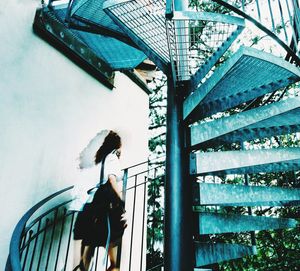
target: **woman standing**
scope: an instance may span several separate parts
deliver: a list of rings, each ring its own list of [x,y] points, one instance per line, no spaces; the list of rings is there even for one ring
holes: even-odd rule
[[[121,137],[116,133],[111,130],[105,138],[103,143],[95,155],[95,164],[100,166],[100,177],[98,185],[94,188],[88,191],[92,199],[92,201],[85,204],[82,211],[78,213],[74,228],[74,240],[81,240],[80,259],[80,264],[75,267],[74,270],[88,271],[96,247],[107,247],[110,263],[110,267],[106,270],[113,271],[119,271],[116,260],[117,256],[117,246],[127,225],[124,216],[124,203],[121,198],[121,191],[119,191],[117,183],[121,178],[121,171],[119,161],[121,150]]]

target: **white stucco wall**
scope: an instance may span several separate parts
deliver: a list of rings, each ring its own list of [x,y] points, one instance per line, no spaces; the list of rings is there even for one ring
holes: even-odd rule
[[[115,83],[116,88],[111,91],[102,85],[33,33],[32,26],[35,10],[41,1],[34,0],[11,0],[9,1],[0,1],[0,115],[0,159],[1,163],[0,178],[0,206],[1,210],[0,239],[0,269],[4,270],[11,234],[16,223],[24,212],[41,199],[58,190],[83,179],[86,175],[78,169],[76,159],[79,153],[96,133],[102,129],[110,128],[117,129],[123,137],[123,167],[125,167],[147,159],[148,96],[127,77],[121,73],[117,73]]]

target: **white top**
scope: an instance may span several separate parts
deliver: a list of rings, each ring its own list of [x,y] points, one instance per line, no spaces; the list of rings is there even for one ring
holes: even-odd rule
[[[119,182],[122,178],[122,173],[119,159],[116,154],[114,150],[113,152],[107,155],[105,159],[104,168],[103,180],[100,180],[101,173],[102,163],[98,164],[100,165],[99,173],[99,177],[96,183],[91,187],[87,187],[83,184],[75,186],[74,190],[73,188],[74,199],[71,203],[68,210],[81,211],[85,203],[88,203],[92,201],[95,193],[98,190],[96,189],[101,184],[102,185],[106,183],[107,183],[109,175],[115,175]],[[88,191],[91,190],[88,195],[87,191]]]
[[[122,174],[119,159],[114,151],[113,153],[108,154],[105,159],[104,167],[103,180],[99,180],[99,184],[102,184],[100,185],[107,183],[109,175],[115,175],[117,179],[117,181],[120,181],[122,178]],[[99,176],[101,176],[102,162],[100,164],[100,171]]]

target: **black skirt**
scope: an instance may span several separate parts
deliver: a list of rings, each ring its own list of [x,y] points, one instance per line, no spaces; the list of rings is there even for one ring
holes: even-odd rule
[[[109,216],[110,232],[110,243],[113,244],[118,242],[121,238],[124,232],[125,227],[124,222],[120,222],[122,214],[125,212],[124,203],[118,196],[112,188],[110,183],[108,182],[105,184],[100,186],[97,190],[91,203],[86,203],[84,206],[82,211],[78,212],[74,227],[74,240],[82,240],[84,245],[97,246],[101,246],[105,247],[108,236],[108,218]]]

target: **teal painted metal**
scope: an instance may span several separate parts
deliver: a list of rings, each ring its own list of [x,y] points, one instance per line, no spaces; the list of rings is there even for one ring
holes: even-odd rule
[[[276,229],[293,228],[297,226],[297,221],[293,219],[289,219],[268,217],[246,215],[226,214],[211,213],[205,212],[200,212],[198,216],[199,225],[198,234],[209,234],[236,233],[241,232],[252,231],[256,231]]]
[[[84,43],[110,66],[114,70],[128,70],[133,69],[145,60],[146,56],[142,51],[137,48],[129,38],[111,19],[102,9],[103,0],[88,0],[90,1],[73,0],[66,8],[64,4],[56,4],[54,8],[44,9],[44,12],[49,12],[54,13],[55,19],[60,21],[66,31],[68,31],[79,40]]]
[[[191,145],[192,147],[204,145],[206,147],[210,147],[226,143],[241,142],[254,139],[279,135],[283,134],[287,134],[300,131],[300,97],[289,99],[236,114],[209,122],[191,126]]]
[[[239,25],[236,30],[232,32],[232,33],[222,44],[219,48],[219,49],[214,52],[198,70],[194,75],[192,75],[190,80],[191,90],[195,90],[199,85],[200,81],[204,78],[217,62],[224,54],[232,44],[237,38],[243,30],[244,29],[244,25]]]
[[[206,12],[184,11],[185,6],[180,6],[171,11],[172,2],[167,2],[167,18],[165,17],[166,1],[143,1],[121,0],[109,0],[104,3],[103,7],[105,11],[120,27],[144,52],[156,65],[166,73],[165,64],[172,63],[174,67],[173,73],[177,75],[177,81],[182,81],[189,80],[191,75],[195,73],[205,61],[193,61],[195,50],[201,50],[197,47],[198,41],[202,39],[198,32],[200,24],[203,26],[204,32],[215,36],[211,39],[215,43],[213,47],[213,51],[219,51],[211,58],[219,58],[226,50],[241,31],[244,26],[244,20],[237,17]],[[217,29],[211,29],[211,25],[206,26],[208,23],[222,24],[222,30],[219,34]],[[236,34],[232,35],[235,30]],[[223,49],[219,50],[220,46]]]
[[[280,80],[276,82],[270,83],[261,87],[261,86],[258,87],[246,92],[245,94],[250,96],[244,96],[243,94],[239,94],[235,97],[230,96],[222,97],[222,99],[214,100],[208,103],[204,103],[197,107],[197,112],[195,112],[185,120],[191,122],[199,120],[205,117],[211,116],[212,114],[226,110],[226,108],[231,109],[239,104],[239,95],[243,98],[247,97],[251,100],[255,99],[262,96],[262,91],[265,93],[271,93],[279,89],[284,88],[294,83],[295,83],[296,77],[291,77],[286,79]]]
[[[213,1],[241,16],[251,22],[256,26],[268,36],[275,40],[282,48],[284,48],[287,53],[288,58],[292,58],[290,60],[291,63],[296,63],[299,67],[300,63],[299,57],[297,55],[298,48],[297,43],[298,42],[294,43],[295,39],[291,44],[287,44],[280,39],[281,31],[278,32],[275,27],[275,32],[262,23],[258,20],[253,17],[253,14],[245,14],[245,9],[235,6],[236,2],[234,5],[227,3],[229,1],[217,0],[211,0]],[[295,33],[295,31],[299,30],[299,26],[296,24],[298,20],[293,20],[289,22],[288,16],[286,11],[285,22],[292,31],[289,32]],[[297,17],[298,8],[295,8],[295,6],[293,3],[295,13],[295,17]],[[281,12],[278,10],[272,10],[277,14]],[[277,21],[275,25],[279,25],[282,23]],[[277,20],[281,16],[276,16]],[[273,19],[269,18],[269,22]],[[267,0],[260,0],[265,2]],[[253,13],[252,9],[249,10]],[[287,6],[286,9],[290,9]],[[297,46],[294,47],[295,43]],[[269,16],[266,14],[267,18]],[[294,3],[296,2],[292,0]]]
[[[166,18],[171,19],[172,19],[173,15],[174,7],[174,1],[172,0],[166,0]]]
[[[90,47],[67,28],[65,26],[62,22],[58,20],[55,14],[51,11],[47,11],[39,8],[36,12],[34,21],[33,26],[34,31],[52,44],[59,49],[59,50],[70,58],[98,80],[109,87],[109,88],[113,88],[114,80],[114,73],[110,66],[98,55]]]
[[[52,35],[55,42],[55,44],[64,44],[66,48],[56,47],[61,51],[71,51],[73,52],[67,55],[72,61],[77,57],[82,58],[85,63],[85,66],[91,66],[96,70],[101,70],[101,67],[105,68],[106,67],[113,71],[118,70],[132,70],[145,60],[146,56],[142,51],[134,47],[126,42],[130,39],[123,34],[109,35],[109,31],[101,31],[100,26],[92,24],[88,25],[81,22],[77,23],[76,28],[74,27],[70,27],[71,23],[74,26],[74,20],[73,20],[67,24],[66,20],[68,8],[63,4],[59,5],[57,4],[52,8],[41,8],[42,12],[38,11],[40,17],[36,16],[35,22],[35,26],[42,27],[49,33],[48,36]],[[99,19],[103,15],[111,21],[111,19],[103,12],[99,14]],[[76,55],[74,58],[71,54]],[[118,31],[113,31],[114,34]],[[45,27],[47,22],[47,28]]]
[[[135,47],[134,43],[130,39],[122,30],[118,25],[114,23],[110,17],[103,11],[102,7],[104,0],[98,0],[80,1],[71,1],[67,8],[65,8],[63,22],[64,20],[69,28],[76,29],[86,32],[103,35],[107,37],[112,37],[121,41],[133,47]],[[64,4],[60,5],[56,5],[52,10],[63,9]]]
[[[128,0],[111,0],[104,2],[103,9],[112,19],[134,42],[163,72],[167,74],[167,65],[169,61],[169,55],[165,22],[165,1],[153,3],[153,6],[147,6],[146,3]]]
[[[72,16],[84,5],[91,0],[72,0],[71,2],[70,0],[70,5],[71,7],[70,12],[70,16]]]
[[[300,72],[298,68],[287,62],[279,58],[267,53],[251,48],[245,47],[241,47],[236,53],[219,68],[215,71],[213,75],[195,91],[184,101],[184,118],[193,121],[198,120],[217,112],[225,110],[263,95],[300,80]]]
[[[193,199],[196,206],[210,205],[231,206],[274,206],[297,205],[300,203],[300,189],[296,189],[273,187],[251,186],[238,185],[222,184],[200,183],[195,183],[194,188],[194,194]]]
[[[188,177],[188,154],[184,152],[184,132],[182,120],[182,105],[180,95],[182,89],[176,88],[172,77],[170,76],[168,80],[167,113],[167,141],[166,172],[164,192],[165,210],[164,222],[165,226],[164,235],[164,270],[169,271],[180,271],[184,270],[189,271],[193,269],[193,258],[192,213],[192,184],[188,182],[182,182],[182,180]]]
[[[206,12],[183,11],[179,12],[175,11],[172,21],[172,27],[170,27],[168,35],[170,46],[170,51],[171,61],[174,63],[176,76],[178,81],[191,80],[191,89],[194,90],[199,83],[201,76],[205,76],[208,71],[216,62],[212,62],[218,60],[231,44],[244,27],[244,21],[239,18],[222,14],[218,14]],[[195,56],[199,54],[202,50],[206,51],[205,55],[206,60],[200,58],[195,61]],[[209,43],[209,50],[206,50],[204,44]],[[194,76],[200,68],[201,72],[195,77]]]
[[[276,172],[300,170],[300,148],[296,147],[292,147],[290,148],[262,149],[260,150],[235,151],[213,152],[202,153],[204,152],[192,153],[190,156],[190,173],[194,175],[215,175],[222,174],[220,175],[229,174],[249,174],[263,172]],[[218,160],[218,163],[214,162]]]
[[[220,22],[235,25],[244,27],[245,25],[244,19],[234,16],[209,12],[205,12],[185,11],[174,11],[173,21],[174,20],[188,20],[201,21]]]
[[[195,242],[195,262],[197,267],[203,266],[211,264],[218,262],[240,258],[246,256],[254,255],[255,251],[253,247],[249,246],[234,244],[223,244],[219,243],[211,244]]]

